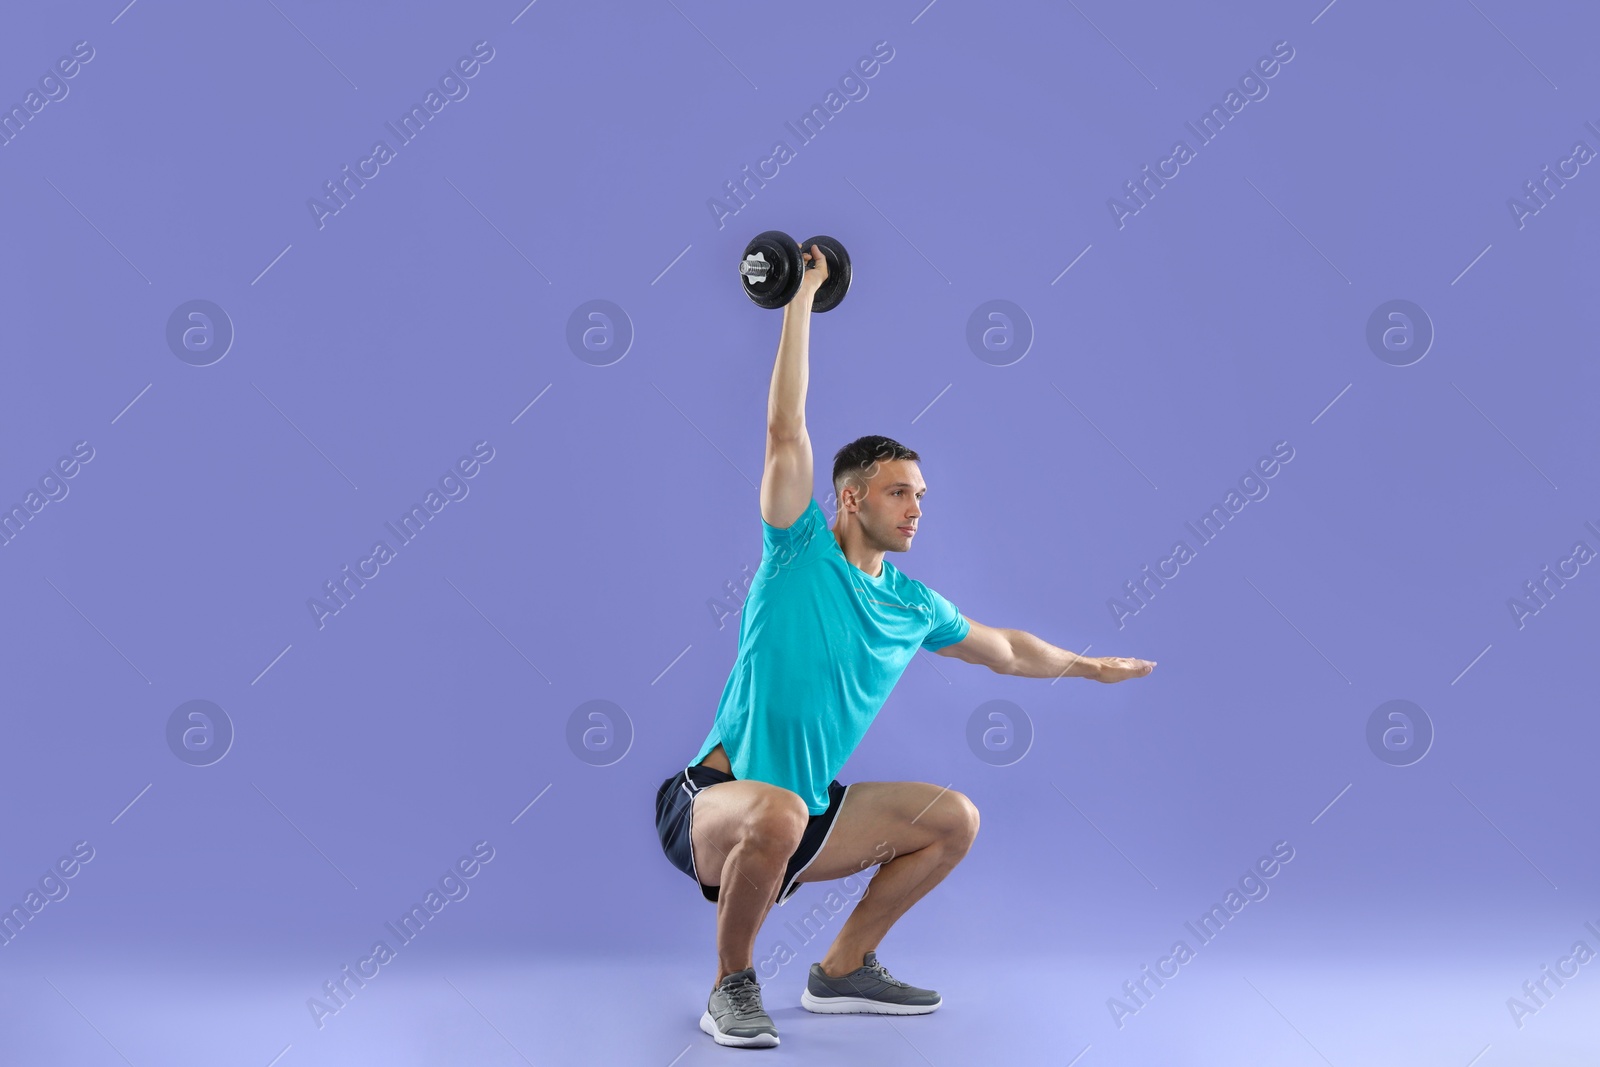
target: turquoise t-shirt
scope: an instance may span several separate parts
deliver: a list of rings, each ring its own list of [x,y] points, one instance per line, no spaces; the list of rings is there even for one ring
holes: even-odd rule
[[[769,782],[801,795],[813,816],[828,810],[828,784],[836,778],[920,646],[933,652],[965,639],[971,627],[952,602],[920,582],[905,576],[885,558],[880,576],[871,577],[846,559],[814,497],[803,514],[789,528],[775,528],[763,520],[763,556],[742,608],[737,656],[720,701],[712,729],[690,765],[698,763],[721,742],[735,778]]]

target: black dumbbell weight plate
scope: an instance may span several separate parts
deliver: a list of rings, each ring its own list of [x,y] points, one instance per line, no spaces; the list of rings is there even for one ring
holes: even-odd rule
[[[781,308],[790,302],[799,289],[804,262],[797,243],[784,231],[770,230],[759,234],[747,244],[740,266],[741,279],[746,293],[755,304],[766,309]]]

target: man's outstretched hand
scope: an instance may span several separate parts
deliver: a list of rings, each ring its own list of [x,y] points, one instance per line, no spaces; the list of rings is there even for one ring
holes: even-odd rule
[[[828,276],[827,260],[817,245],[813,244],[809,250],[802,248],[802,256],[809,268],[803,271],[800,289],[797,294],[813,298],[817,291]],[[813,262],[816,266],[810,266]]]
[[[1149,675],[1156,665],[1156,661],[1147,661],[1135,658],[1117,657],[1097,657],[1101,669],[1093,676],[1094,680],[1106,683],[1112,683],[1124,680]]]

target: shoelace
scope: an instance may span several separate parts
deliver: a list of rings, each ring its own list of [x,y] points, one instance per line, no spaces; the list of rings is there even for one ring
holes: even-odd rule
[[[759,985],[752,979],[744,979],[722,987],[737,1018],[762,1012]]]
[[[886,983],[899,987],[907,987],[907,984],[893,977],[879,961],[875,959],[873,963],[869,969],[878,977]]]

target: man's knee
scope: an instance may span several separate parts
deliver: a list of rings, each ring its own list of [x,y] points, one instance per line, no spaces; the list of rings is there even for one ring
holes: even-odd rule
[[[949,844],[964,851],[971,845],[977,834],[980,823],[979,810],[972,800],[964,794],[953,790],[946,793],[944,799],[952,800],[953,804],[947,814],[946,834]]]
[[[769,849],[788,857],[798,846],[809,819],[809,809],[799,795],[789,790],[776,787],[762,791],[749,805],[740,824],[741,841],[748,846]]]

